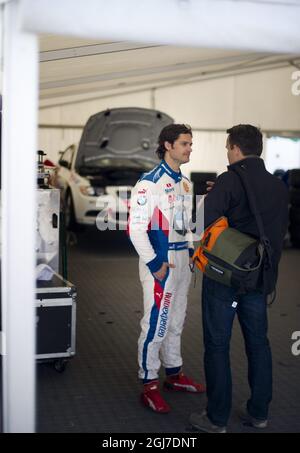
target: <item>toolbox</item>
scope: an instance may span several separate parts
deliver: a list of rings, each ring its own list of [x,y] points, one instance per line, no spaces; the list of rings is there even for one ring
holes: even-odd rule
[[[38,362],[45,361],[51,361],[58,372],[64,371],[68,360],[75,355],[76,329],[76,290],[74,285],[62,278],[59,274],[55,273],[50,281],[37,281],[36,296],[36,323],[37,327],[36,336],[36,357]]]

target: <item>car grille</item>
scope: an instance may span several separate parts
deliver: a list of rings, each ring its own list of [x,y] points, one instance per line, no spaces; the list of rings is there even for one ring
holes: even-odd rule
[[[85,216],[90,217],[96,217],[99,213],[101,211],[97,210],[89,210],[91,211],[87,211],[85,215]]]

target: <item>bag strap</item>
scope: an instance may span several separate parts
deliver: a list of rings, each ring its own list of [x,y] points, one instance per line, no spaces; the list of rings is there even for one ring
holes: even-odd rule
[[[255,218],[258,228],[261,242],[264,248],[265,252],[267,258],[264,263],[264,274],[266,279],[268,279],[268,270],[273,268],[272,257],[273,252],[271,246],[270,242],[265,233],[262,218],[257,208],[256,201],[247,176],[246,165],[243,164],[234,166],[232,170],[239,176],[249,201],[250,209]],[[274,296],[270,304],[274,302],[276,295],[275,288],[274,290]]]
[[[261,216],[257,208],[257,206],[253,191],[249,183],[246,170],[246,166],[243,164],[237,165],[231,169],[238,175],[241,181],[246,193],[249,203],[251,212],[254,216],[256,221],[259,232],[261,242],[267,247],[270,245],[269,239],[266,237],[264,228]]]

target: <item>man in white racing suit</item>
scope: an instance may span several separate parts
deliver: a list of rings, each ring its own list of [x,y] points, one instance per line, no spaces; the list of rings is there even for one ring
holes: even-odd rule
[[[189,226],[191,220],[192,202],[191,183],[181,173],[180,166],[189,161],[192,145],[192,130],[183,124],[171,124],[162,130],[159,137],[159,146],[157,150],[161,163],[151,171],[143,175],[132,191],[129,224],[129,236],[140,258],[139,265],[140,279],[143,287],[144,303],[144,315],[141,321],[141,332],[138,344],[139,376],[143,382],[143,391],[141,397],[143,404],[156,412],[163,413],[169,412],[170,408],[159,391],[158,373],[162,362],[166,372],[165,388],[176,391],[205,392],[205,386],[198,384],[182,373],[181,336],[186,313],[187,297],[191,276],[190,266],[193,249],[192,235]]]

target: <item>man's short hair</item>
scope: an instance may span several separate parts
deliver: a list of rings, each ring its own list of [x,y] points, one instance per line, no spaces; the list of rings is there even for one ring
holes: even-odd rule
[[[192,131],[190,126],[189,125],[181,124],[171,124],[169,125],[164,127],[161,132],[158,139],[158,143],[159,145],[156,151],[157,155],[158,155],[159,159],[163,160],[165,155],[166,149],[164,144],[166,141],[173,145],[173,143],[177,140],[181,133],[182,134],[190,134],[192,137]]]
[[[251,155],[255,155],[260,156],[262,153],[263,145],[263,141],[262,134],[259,128],[248,124],[240,124],[230,128],[226,131],[229,135],[228,139],[230,147],[232,147],[235,145],[239,147],[242,152],[245,156]]]

